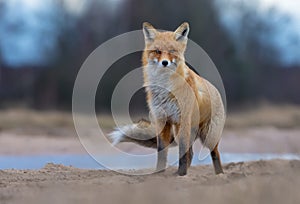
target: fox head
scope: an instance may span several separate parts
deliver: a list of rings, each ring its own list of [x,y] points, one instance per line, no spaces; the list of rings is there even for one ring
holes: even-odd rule
[[[145,41],[145,48],[143,56],[143,61],[144,65],[148,64],[153,65],[160,67],[177,67],[181,63],[185,63],[184,54],[188,39],[187,37],[189,32],[189,24],[186,22],[182,24],[173,32],[168,31],[164,32],[157,31],[150,23],[146,22],[143,25],[143,30]]]

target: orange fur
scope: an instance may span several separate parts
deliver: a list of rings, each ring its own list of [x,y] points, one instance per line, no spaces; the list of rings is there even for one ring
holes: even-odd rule
[[[129,125],[122,127],[111,133],[114,143],[130,141],[148,147],[157,147],[158,152],[157,165],[157,170],[161,171],[165,169],[167,160],[167,153],[170,142],[175,141],[179,147],[179,162],[178,175],[185,175],[191,163],[193,155],[192,146],[196,138],[200,139],[206,147],[210,149],[216,173],[223,173],[218,150],[218,145],[223,127],[225,122],[225,112],[221,96],[216,88],[209,82],[195,73],[186,65],[184,54],[187,44],[187,36],[189,32],[189,27],[188,23],[184,23],[174,32],[159,32],[150,23],[143,23],[143,29],[145,40],[145,48],[142,57],[144,84],[146,87],[147,97],[147,101],[153,121],[146,123],[148,128],[146,130],[138,128],[139,124]],[[150,139],[143,140],[133,139],[132,135]],[[197,134],[193,137],[192,130],[197,130]],[[156,140],[152,138],[156,135]]]
[[[166,121],[168,125],[164,126],[162,117],[159,113],[154,116],[158,137],[158,141],[162,140],[165,143],[158,145],[160,150],[167,147],[170,135],[171,127],[175,125],[175,136],[179,143],[180,155],[179,167],[178,174],[185,175],[192,158],[192,147],[193,140],[191,137],[191,128],[198,127],[201,140],[206,141],[213,113],[212,106],[216,103],[212,103],[212,100],[222,100],[217,92],[217,99],[211,98],[211,91],[216,92],[215,88],[206,80],[199,76],[186,65],[184,55],[187,43],[187,35],[189,31],[189,25],[184,23],[174,32],[159,32],[150,23],[144,23],[143,28],[145,39],[145,49],[143,53],[142,60],[144,68],[144,81],[146,86],[157,79],[148,75],[158,71],[157,80],[166,80],[160,83],[166,86],[170,85],[170,92],[166,95],[158,96],[157,92],[162,89],[157,87],[158,91],[154,88],[146,88],[147,92],[147,102],[151,112],[155,113],[157,108],[165,107],[172,110],[166,110]],[[159,72],[163,73],[162,69],[173,68],[174,73],[166,76],[166,78],[159,78]],[[174,109],[174,99],[180,108],[180,113],[176,113],[181,120],[177,120],[177,117],[172,117]],[[217,144],[210,144],[210,148],[215,157],[219,160],[219,154],[217,148]],[[160,161],[161,157],[165,160],[166,153],[158,157],[158,169],[163,166]],[[166,68],[162,64],[163,60],[168,62]],[[217,138],[213,143],[216,143],[220,140]],[[224,105],[220,101],[216,104]],[[158,103],[162,106],[154,105]],[[214,161],[214,165],[219,163]],[[221,112],[224,111],[221,106]],[[214,166],[218,169],[222,168]],[[169,105],[164,103],[171,103]]]

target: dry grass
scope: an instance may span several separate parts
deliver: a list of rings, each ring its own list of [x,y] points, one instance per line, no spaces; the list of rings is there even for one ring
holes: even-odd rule
[[[9,131],[19,135],[23,135],[40,136],[40,135],[47,136],[75,136],[75,131],[73,123],[72,114],[64,112],[46,111],[38,111],[26,109],[8,109],[0,111],[0,131]]]
[[[286,128],[284,129],[293,128],[300,128],[300,106],[288,105],[276,106],[272,105],[268,105],[264,104],[266,105],[261,105],[254,109],[244,109],[242,112],[241,110],[237,112],[229,113],[227,119],[226,124],[226,128],[246,128],[266,126],[270,126],[278,128]]]
[[[66,130],[71,130],[73,133],[75,129],[73,121],[72,113],[68,112],[50,111],[39,111],[27,109],[23,109],[17,108],[19,109],[8,109],[0,111],[0,130],[6,130],[22,133],[36,134],[57,135],[61,135],[66,133]],[[107,115],[99,115],[98,120],[101,125],[101,127],[107,130],[111,130],[114,126],[113,118]]]
[[[262,105],[255,109],[246,109],[229,113],[227,117],[226,128],[235,129],[268,126],[279,128],[300,128],[300,106],[284,105],[286,106]],[[9,109],[0,111],[0,130],[17,130],[36,129],[49,131],[55,129],[74,129],[72,114],[67,112],[47,111],[39,111],[24,109]],[[101,125],[101,127],[107,130],[111,130],[114,126],[113,118],[107,115],[98,114],[98,120]]]
[[[70,113],[58,112],[50,111],[52,112],[42,111],[37,111],[25,109],[8,109],[0,112],[0,128],[3,129],[27,128],[31,127],[48,128],[73,127],[73,123],[72,116]]]

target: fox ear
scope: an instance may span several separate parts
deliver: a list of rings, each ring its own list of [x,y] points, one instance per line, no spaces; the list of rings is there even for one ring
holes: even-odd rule
[[[153,41],[155,39],[157,31],[156,30],[150,23],[146,22],[144,22],[143,25],[143,30],[144,36],[146,41]]]
[[[175,34],[175,38],[177,41],[186,40],[189,32],[189,24],[186,22],[183,23],[176,29]]]

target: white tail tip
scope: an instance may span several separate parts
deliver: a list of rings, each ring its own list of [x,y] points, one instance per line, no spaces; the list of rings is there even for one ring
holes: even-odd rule
[[[116,129],[116,130],[112,132],[108,135],[111,139],[112,141],[112,145],[114,146],[118,144],[122,139],[124,135],[122,133],[119,129]]]

